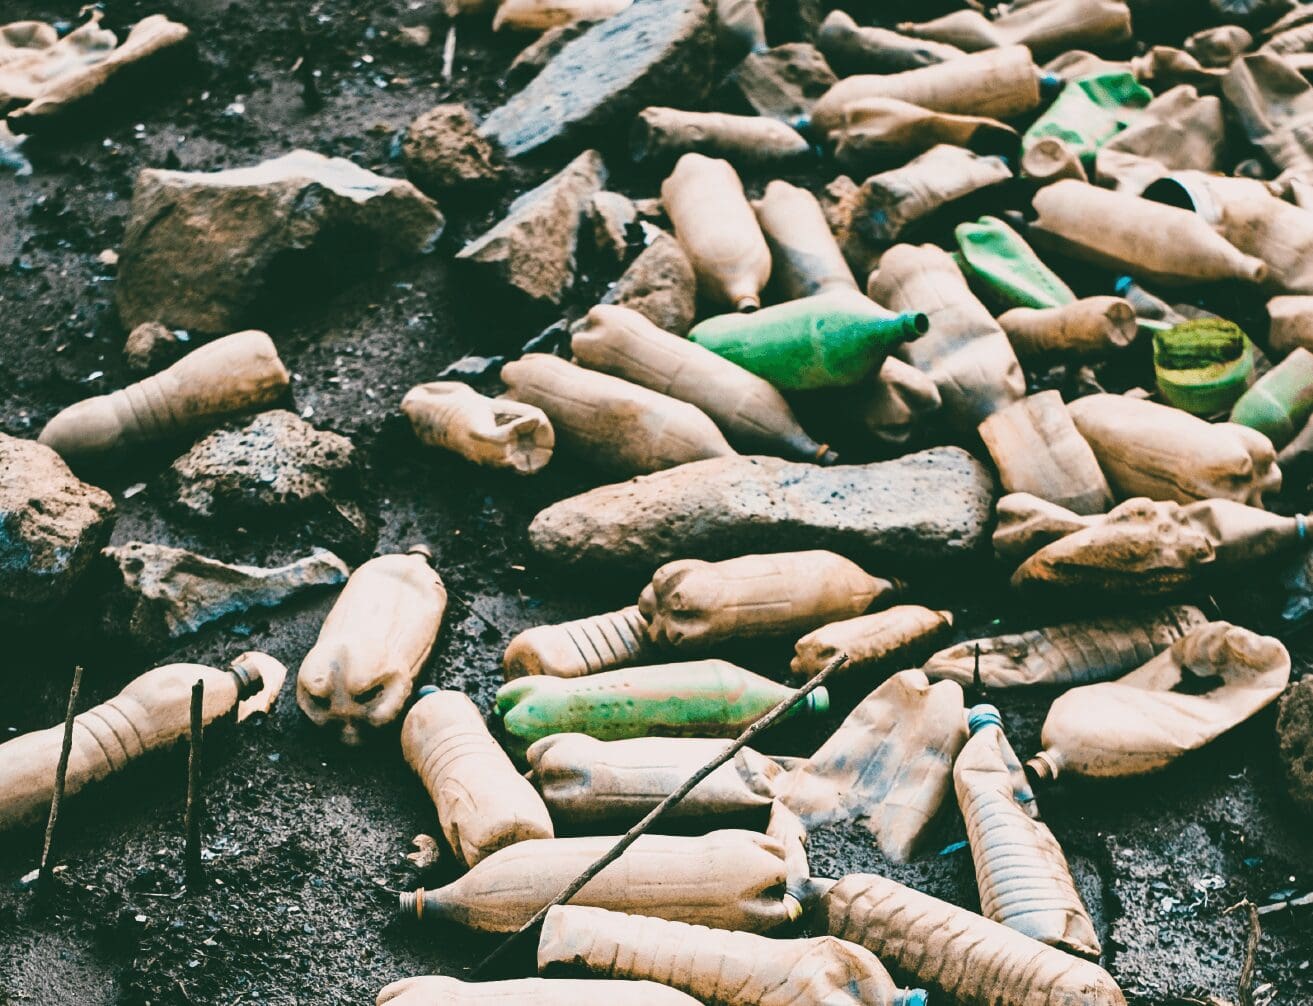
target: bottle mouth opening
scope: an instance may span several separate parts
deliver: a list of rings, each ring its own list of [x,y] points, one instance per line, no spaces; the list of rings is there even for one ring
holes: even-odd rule
[[[258,669],[250,666],[244,662],[235,662],[229,666],[228,671],[236,678],[238,700],[246,700],[259,693],[264,686],[263,678]]]
[[[431,567],[433,563],[433,554],[429,546],[423,543],[415,543],[408,548],[406,554],[409,555],[421,555]]]
[[[735,303],[735,310],[741,313],[749,314],[758,311],[761,306],[759,298],[752,296],[744,296],[737,299]]]

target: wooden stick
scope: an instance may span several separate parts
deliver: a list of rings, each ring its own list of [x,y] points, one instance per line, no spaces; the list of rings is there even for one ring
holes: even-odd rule
[[[713,772],[730,760],[759,734],[768,729],[784,716],[801,700],[849,661],[847,653],[840,653],[802,686],[750,725],[724,750],[690,777],[620,838],[610,849],[586,869],[519,929],[508,937],[476,966],[470,977],[479,977],[526,933],[540,925],[550,908],[568,902],[593,878],[617,859],[660,818]]]
[[[71,752],[73,729],[84,668],[80,665],[75,668],[69,695],[60,757],[57,766],[51,805],[45,832],[38,879],[38,895],[44,897],[49,894],[51,883],[51,853],[54,835],[66,785],[66,779]]]
[[[442,68],[442,78],[449,82],[452,77],[456,47],[456,25],[454,21],[449,28],[444,41]]]
[[[201,853],[201,823],[203,811],[202,778],[203,718],[204,680],[197,680],[193,687],[191,695],[187,802],[186,807],[186,848],[185,879],[186,889],[190,893],[202,890],[205,885],[204,868]]]

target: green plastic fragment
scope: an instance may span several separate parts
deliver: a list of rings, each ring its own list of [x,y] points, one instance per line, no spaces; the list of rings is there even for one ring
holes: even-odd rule
[[[1168,403],[1196,415],[1208,416],[1229,410],[1252,383],[1254,376],[1254,353],[1252,343],[1235,323],[1223,319],[1205,318],[1182,323],[1154,334],[1154,363],[1158,389]]]
[[[974,223],[965,222],[957,226],[954,232],[968,279],[985,288],[986,295],[1006,307],[1051,308],[1071,303],[1077,299],[1073,291],[1050,269],[1044,264],[1021,236],[1003,220],[992,216],[984,216]]]
[[[1118,71],[1087,76],[1068,83],[1053,103],[1022,136],[1022,148],[1027,151],[1040,139],[1051,137],[1058,139],[1078,155],[1087,169],[1092,169],[1095,156],[1103,145],[1134,122],[1140,112],[1153,99],[1153,94],[1136,80],[1131,72]]]
[[[1235,404],[1230,416],[1231,421],[1254,429],[1266,435],[1277,449],[1284,447],[1301,431],[1313,413],[1313,353],[1299,346],[1243,394]]]

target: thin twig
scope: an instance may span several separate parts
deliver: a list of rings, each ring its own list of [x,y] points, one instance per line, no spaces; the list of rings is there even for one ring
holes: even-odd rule
[[[51,852],[57,822],[62,803],[71,751],[74,723],[84,668],[80,665],[75,668],[69,695],[60,756],[57,766],[51,805],[44,838],[38,878],[38,896],[43,898],[49,895],[51,884]]]
[[[589,881],[617,859],[645,832],[670,809],[712,773],[731,759],[757,736],[780,720],[798,703],[849,661],[847,654],[840,653],[804,684],[747,727],[736,739],[714,758],[691,776],[630,829],[602,856],[587,868],[518,930],[509,936],[473,969],[472,977],[480,976],[523,936],[542,922],[550,908],[569,902]]]
[[[201,853],[201,821],[203,813],[202,774],[204,680],[197,680],[193,687],[191,695],[187,800],[186,805],[186,837],[185,882],[188,893],[201,891],[205,885],[204,868]]]
[[[1248,909],[1249,927],[1244,958],[1238,979],[1237,993],[1239,1006],[1254,1006],[1253,979],[1256,963],[1256,956],[1261,937],[1261,923],[1257,908],[1252,901],[1246,899],[1227,909],[1224,914],[1243,908]]]

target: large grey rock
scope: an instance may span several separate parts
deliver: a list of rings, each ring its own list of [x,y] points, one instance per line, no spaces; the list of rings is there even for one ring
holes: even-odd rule
[[[775,118],[793,125],[806,120],[813,105],[838,79],[818,50],[809,43],[790,43],[749,54],[728,77],[726,87],[736,100],[759,115]]]
[[[24,607],[55,602],[66,596],[80,575],[108,539],[116,508],[110,494],[75,477],[56,451],[38,443],[0,434],[0,600]]]
[[[696,277],[689,259],[676,239],[666,232],[658,231],[646,249],[635,259],[602,299],[603,303],[628,307],[641,313],[660,328],[678,335],[687,335],[696,314]]]
[[[465,246],[456,258],[473,264],[500,284],[517,290],[534,301],[556,306],[574,283],[579,229],[593,197],[606,183],[606,169],[600,154],[589,149],[548,180],[513,201],[505,217],[492,228]]]
[[[477,132],[477,123],[466,106],[458,102],[436,106],[415,119],[408,129],[401,148],[407,176],[425,191],[437,193],[460,189],[485,188],[499,180],[502,170],[492,145]]]
[[[197,519],[231,524],[258,522],[283,526],[297,520],[309,527],[316,536],[354,557],[369,552],[376,532],[361,501],[362,483],[355,448],[348,438],[332,432],[320,430],[284,409],[261,413],[243,425],[232,424],[207,435],[174,462],[166,477],[167,488],[176,495],[176,506]]]
[[[274,607],[311,588],[344,584],[350,572],[345,563],[330,551],[318,550],[285,566],[266,568],[227,564],[187,550],[157,544],[136,541],[104,549],[104,555],[114,563],[118,576],[107,616],[112,631],[132,636],[141,646],[151,647],[194,632],[211,622],[258,607]]]
[[[539,553],[557,561],[617,565],[647,569],[676,558],[719,559],[752,552],[829,549],[859,561],[901,564],[966,556],[982,543],[992,512],[994,485],[989,471],[960,447],[938,447],[890,461],[863,465],[824,467],[758,456],[730,456],[691,463],[619,484],[601,487],[555,504],[539,513],[528,528],[531,543]]]
[[[210,333],[230,332],[251,321],[254,308],[286,294],[282,282],[296,271],[319,273],[382,267],[432,249],[445,224],[436,204],[407,181],[384,178],[345,160],[299,150],[254,166],[209,173],[146,169],[138,175],[116,283],[116,302],[123,324],[130,328],[146,321]],[[333,282],[350,278],[333,274]]]
[[[549,144],[568,141],[582,131],[628,120],[645,105],[667,103],[671,95],[679,95],[681,103],[699,101],[710,89],[715,38],[710,0],[639,0],[628,9],[593,26],[581,36],[567,43],[523,89],[490,115],[480,129],[511,156],[520,156]]]

